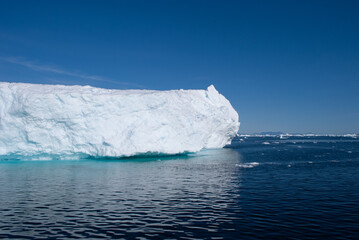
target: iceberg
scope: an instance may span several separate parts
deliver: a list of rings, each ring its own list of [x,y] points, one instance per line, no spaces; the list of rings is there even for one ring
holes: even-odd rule
[[[112,157],[132,156],[142,154],[176,154],[188,152],[196,152],[206,148],[221,148],[231,142],[232,138],[236,136],[240,124],[237,113],[226,98],[217,91],[213,85],[209,86],[207,90],[174,90],[166,91],[144,90],[120,90],[104,89],[87,86],[67,86],[0,82],[0,155],[75,154],[84,154],[97,157],[105,156]]]

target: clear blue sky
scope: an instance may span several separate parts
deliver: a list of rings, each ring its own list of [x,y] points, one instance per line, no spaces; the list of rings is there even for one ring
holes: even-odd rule
[[[246,1],[97,1],[32,1],[0,0],[0,81],[60,84],[86,84],[107,88],[186,89],[202,89],[212,84],[229,99],[239,114],[242,125],[240,131],[246,133],[268,131],[329,133],[344,133],[359,132],[359,1],[311,1],[307,0],[263,1],[250,0]]]

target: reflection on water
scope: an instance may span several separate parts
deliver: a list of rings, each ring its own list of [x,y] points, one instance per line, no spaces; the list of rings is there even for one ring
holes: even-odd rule
[[[140,236],[149,238],[159,236],[163,237],[194,236],[205,235],[209,230],[215,236],[221,236],[220,231],[235,231],[234,219],[238,208],[236,199],[238,195],[240,183],[238,170],[235,166],[239,158],[239,153],[230,149],[209,150],[192,157],[131,159],[119,160],[98,160],[31,162],[16,162],[0,164],[1,172],[0,178],[1,190],[1,215],[0,220],[1,232],[0,237],[14,237],[47,236],[63,238],[68,237],[136,237]]]
[[[230,148],[203,151],[199,153],[175,156],[115,159],[90,159],[38,161],[24,161],[14,160],[0,161],[0,238],[127,238],[164,238],[203,239],[216,238],[220,239],[295,238],[356,238],[359,231],[359,190],[359,143],[357,139],[294,139],[250,138],[235,141]]]

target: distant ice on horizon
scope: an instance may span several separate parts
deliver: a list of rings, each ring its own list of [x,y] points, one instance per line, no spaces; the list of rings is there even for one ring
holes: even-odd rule
[[[71,154],[78,153],[93,156],[108,156],[113,157],[130,156],[149,153],[174,154],[188,152],[196,152],[206,148],[220,148],[230,143],[233,137],[237,134],[239,126],[238,115],[227,99],[217,91],[212,84],[207,90],[178,90],[164,91],[142,90],[118,90],[102,89],[89,86],[73,86],[33,84],[0,82],[0,155],[18,154],[23,155],[48,154]]]

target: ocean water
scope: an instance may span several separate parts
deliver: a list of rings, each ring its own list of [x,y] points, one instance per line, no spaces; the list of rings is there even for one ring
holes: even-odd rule
[[[359,239],[359,139],[350,137],[290,137],[283,139],[276,137],[242,137],[234,140],[231,146],[221,149],[203,151],[197,154],[160,157],[143,157],[119,159],[102,159],[79,157],[75,159],[45,156],[8,158],[3,156],[0,161],[0,238],[33,239],[97,238],[152,239],[349,239]]]

